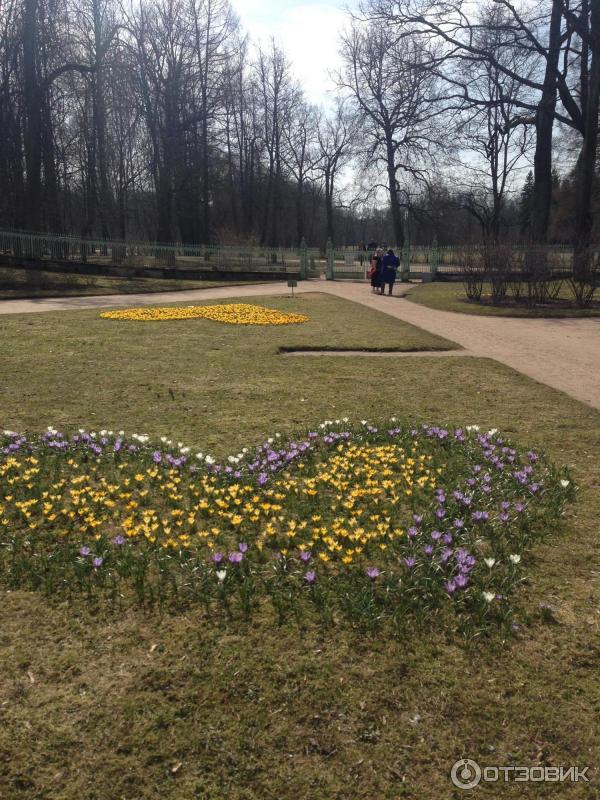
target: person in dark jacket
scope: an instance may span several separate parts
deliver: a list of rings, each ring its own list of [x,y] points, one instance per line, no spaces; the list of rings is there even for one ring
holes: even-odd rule
[[[389,288],[389,295],[391,296],[393,291],[393,287],[396,279],[397,271],[400,265],[400,261],[392,249],[389,249],[382,260],[382,272],[381,293],[385,295],[385,285],[387,284]]]

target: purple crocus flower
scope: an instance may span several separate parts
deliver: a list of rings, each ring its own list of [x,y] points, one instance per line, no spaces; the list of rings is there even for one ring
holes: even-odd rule
[[[238,548],[241,554],[246,553],[248,549],[248,545],[246,543],[242,542],[238,544]]]
[[[504,523],[508,522],[510,518],[510,515],[505,511],[504,511],[499,514],[499,520]]]
[[[243,553],[239,552],[232,552],[228,554],[228,559],[230,563],[235,564],[240,564],[243,559]]]
[[[413,568],[416,564],[416,559],[413,557],[411,557],[410,556],[403,559],[405,564],[409,569]]]
[[[154,463],[160,463],[162,459],[162,455],[160,451],[154,451],[152,457]]]
[[[101,567],[103,563],[104,559],[103,558],[98,556],[93,559],[92,563],[94,568],[97,569]]]
[[[90,555],[91,554],[91,550],[89,547],[85,546],[80,548],[79,553],[82,557],[86,557]]]
[[[469,576],[463,573],[459,573],[454,580],[457,588],[464,588],[468,585],[469,581]]]
[[[302,562],[307,563],[311,560],[312,555],[312,551],[300,551],[299,553],[299,557]]]
[[[366,575],[372,580],[374,580],[378,578],[380,574],[380,570],[376,567],[367,567],[365,571]]]
[[[422,515],[420,515],[414,514],[413,517],[414,522],[416,526],[420,526],[423,520],[423,519]]]
[[[316,578],[316,574],[315,570],[307,572],[304,576],[304,580],[305,580],[307,584],[311,585],[315,582]]]
[[[444,586],[445,592],[449,595],[453,594],[456,590],[457,586],[454,580],[450,580],[446,582],[445,582]]]
[[[524,511],[525,507],[522,503],[515,503],[514,506],[514,508],[517,513],[521,513]]]
[[[431,532],[431,539],[435,541],[437,541],[442,537],[442,533],[439,531],[435,530]]]
[[[124,536],[119,534],[113,538],[113,544],[117,545],[118,546],[122,546],[125,542],[126,541]]]
[[[223,554],[220,552],[215,552],[212,556],[212,560],[215,564],[219,564],[222,562],[223,558]]]
[[[426,545],[425,547],[424,545],[423,552],[426,553],[424,554],[429,556],[432,555],[433,551],[433,547],[430,545]]]
[[[416,537],[418,533],[418,529],[415,526],[411,527],[407,530],[408,537],[412,538]]]
[[[453,552],[451,548],[445,547],[441,552],[440,559],[442,563],[446,563],[450,558],[451,557]]]

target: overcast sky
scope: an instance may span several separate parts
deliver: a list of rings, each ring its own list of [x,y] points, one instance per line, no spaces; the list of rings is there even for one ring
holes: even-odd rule
[[[346,5],[355,6],[354,0],[232,0],[232,4],[240,18],[243,27],[256,43],[261,40],[267,43],[272,35],[282,45],[293,64],[293,72],[302,84],[308,99],[316,103],[326,103],[331,101],[332,84],[328,77],[328,73],[336,70],[339,65],[338,33],[348,20],[343,10]]]

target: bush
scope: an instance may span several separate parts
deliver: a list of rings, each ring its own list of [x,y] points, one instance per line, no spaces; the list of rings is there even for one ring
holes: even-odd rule
[[[463,283],[468,300],[480,301],[483,289],[484,277],[480,252],[475,249],[466,250],[462,258],[463,274]]]

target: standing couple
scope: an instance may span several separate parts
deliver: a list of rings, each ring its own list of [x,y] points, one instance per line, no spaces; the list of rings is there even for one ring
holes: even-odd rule
[[[372,292],[377,293],[378,289],[382,295],[385,294],[385,286],[388,285],[389,289],[389,295],[392,295],[393,287],[396,279],[397,271],[400,265],[400,260],[390,248],[385,255],[383,248],[377,248],[372,257],[368,275],[371,279]]]

